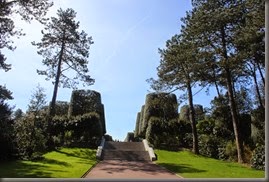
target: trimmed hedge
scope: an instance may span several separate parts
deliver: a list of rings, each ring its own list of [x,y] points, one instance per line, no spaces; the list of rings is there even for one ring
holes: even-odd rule
[[[149,121],[146,133],[146,138],[150,144],[154,146],[154,148],[170,150],[177,150],[179,146],[179,141],[178,137],[179,129],[178,123],[176,119],[167,121],[162,118],[155,117],[151,117]]]
[[[74,90],[72,93],[69,109],[68,113],[68,117],[71,118],[75,116],[84,115],[82,114],[94,112],[99,114],[99,119],[101,123],[102,130],[102,134],[105,134],[106,132],[105,117],[104,110],[104,106],[101,102],[101,97],[100,93],[92,90]]]
[[[205,116],[203,106],[198,104],[196,104],[194,105],[195,113],[195,120],[198,121],[205,119]],[[186,121],[190,121],[190,112],[189,105],[185,105],[181,107],[180,110],[180,120]]]
[[[151,117],[155,117],[159,118],[164,121],[164,120],[168,122],[169,120],[174,119],[178,117],[178,113],[177,109],[178,107],[177,100],[175,94],[159,93],[149,93],[151,94],[147,94],[146,99],[145,105],[142,106],[140,114],[139,132],[139,136],[143,138],[145,138],[146,133],[148,126],[149,121]]]
[[[69,117],[65,116],[59,117],[61,116],[56,116],[52,119],[50,131],[51,135],[54,136],[54,141],[56,141],[55,145],[59,145],[59,139],[60,141],[60,145],[65,145],[79,147],[87,146],[90,147],[96,147],[101,139],[103,135],[102,130],[102,126],[99,113],[92,112],[91,113],[87,113],[82,115],[69,118]]]
[[[140,137],[145,138],[145,131],[143,131],[144,119],[144,114],[145,106],[144,104],[141,108],[140,120],[139,129],[139,135]]]
[[[75,116],[82,115],[89,112],[98,111],[100,112],[101,102],[101,97],[100,93],[97,92],[92,90],[75,90],[72,92],[69,110],[69,114],[68,112],[69,117]]]
[[[65,101],[56,101],[55,108],[55,115],[61,116],[69,114],[68,113],[69,107],[69,103]]]
[[[134,137],[137,138],[139,137],[140,129],[139,131],[140,127],[139,128],[140,124],[140,112],[138,112],[137,115],[135,128]]]

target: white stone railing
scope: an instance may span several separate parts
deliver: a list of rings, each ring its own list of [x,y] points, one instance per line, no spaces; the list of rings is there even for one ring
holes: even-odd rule
[[[105,139],[106,138],[102,137],[101,143],[98,147],[97,149],[96,156],[97,159],[101,159],[102,151],[104,147],[105,143]]]
[[[148,151],[150,158],[151,161],[155,161],[156,159],[156,157],[154,151],[152,147],[149,147],[148,142],[146,139],[142,139],[144,140],[142,141],[144,145],[145,150]]]

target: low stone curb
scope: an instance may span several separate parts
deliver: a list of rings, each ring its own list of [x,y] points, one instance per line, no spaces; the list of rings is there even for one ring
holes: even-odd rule
[[[94,165],[90,166],[92,167],[86,171],[81,177],[81,178],[85,178],[88,174],[100,161],[97,161]]]

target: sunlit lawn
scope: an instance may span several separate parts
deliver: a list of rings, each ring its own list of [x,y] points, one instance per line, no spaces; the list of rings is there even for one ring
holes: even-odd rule
[[[197,155],[195,155],[188,151],[184,151],[174,152],[162,150],[156,150],[155,152],[159,158],[156,163],[168,169],[185,178],[264,178],[265,176],[264,171],[252,169],[252,168],[241,165],[237,163],[230,162],[218,160]]]
[[[33,161],[16,161],[10,162],[0,163],[0,177],[3,178],[79,178],[89,169],[96,163],[96,150],[81,148],[63,148],[57,151],[50,152],[44,155],[44,159],[39,161],[31,162]]]

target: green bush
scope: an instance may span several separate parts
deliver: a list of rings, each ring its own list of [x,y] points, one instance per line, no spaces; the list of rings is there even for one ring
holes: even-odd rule
[[[58,134],[57,136],[53,135],[55,136],[52,136],[52,141],[55,147],[58,148],[56,147],[61,147],[62,146],[63,138],[62,134]]]
[[[200,154],[206,156],[218,159],[219,157],[219,152],[218,148],[219,148],[222,142],[219,138],[211,134],[212,135],[200,134],[199,137],[198,141],[199,149]]]
[[[251,161],[251,167],[257,169],[264,170],[265,168],[265,146],[263,145],[257,145],[256,149],[254,151]]]
[[[179,144],[178,133],[179,132],[177,122],[176,120],[164,121],[163,122],[162,118],[155,117],[151,117],[149,121],[149,122],[146,133],[146,139],[148,140],[150,144],[154,146],[154,148],[170,150],[176,150],[179,148]]]
[[[63,140],[64,142],[64,146],[69,147],[70,147],[73,142],[72,137],[73,139],[73,131],[68,130],[64,132],[64,136]]]
[[[237,161],[237,149],[236,145],[234,141],[228,141],[225,148],[225,154],[229,157],[227,158],[231,161]]]
[[[16,135],[15,137],[18,153],[20,158],[25,159],[34,159],[40,157],[41,157],[42,154],[46,152],[46,144],[47,140],[45,136],[45,131],[44,131],[40,128],[36,126],[37,121],[38,122],[35,118],[30,115],[23,117],[17,121],[16,122],[14,126]]]
[[[66,146],[73,146],[77,147],[90,146],[96,146],[103,134],[102,131],[102,127],[100,119],[100,115],[97,113],[93,112],[91,113],[87,113],[83,115],[79,115],[74,117],[60,116],[55,116],[52,121],[51,128],[51,134],[52,136],[63,136],[63,141],[59,142]],[[54,141],[56,138],[54,137]]]
[[[230,157],[228,155],[227,157],[226,150],[226,142],[222,141],[224,142],[222,143],[218,146],[218,159],[222,160],[226,160]]]
[[[178,128],[179,128],[178,134],[179,146],[185,148],[192,148],[193,141],[192,140],[193,136],[192,138],[192,130],[190,122],[184,120],[180,120],[178,124]]]
[[[213,133],[213,130],[215,126],[215,121],[211,119],[207,119],[209,120],[202,120],[198,122],[196,126],[197,128],[197,133],[200,134],[205,134],[209,135]]]

